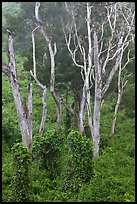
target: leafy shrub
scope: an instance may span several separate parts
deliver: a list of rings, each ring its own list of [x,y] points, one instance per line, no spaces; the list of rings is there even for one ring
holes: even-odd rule
[[[126,116],[132,118],[136,117],[135,116],[135,84],[128,84],[125,89],[125,91],[122,98],[121,105],[126,111]]]
[[[16,143],[13,147],[12,149],[14,157],[14,161],[15,181],[15,185],[13,195],[14,193],[13,201],[20,202],[27,202],[29,201],[30,193],[31,184],[30,180],[29,169],[30,163],[32,159],[30,152],[27,149],[22,143]]]
[[[14,182],[13,183],[14,178],[13,169],[13,160],[11,152],[9,147],[6,143],[4,139],[2,142],[2,202],[10,202],[12,201],[12,197]]]
[[[45,132],[45,135],[39,136],[35,136],[34,142],[33,145],[33,151],[36,157],[36,159],[40,159],[40,167],[43,169],[47,170],[49,173],[49,177],[53,179],[55,178],[60,170],[59,167],[59,158],[62,144],[63,144],[64,139],[64,135],[60,133],[61,134],[58,134],[53,130]]]
[[[88,183],[90,180],[93,173],[92,158],[92,146],[91,139],[88,138],[77,131],[71,131],[68,136],[67,139],[66,143],[65,148],[66,159],[63,160],[64,163],[61,165],[64,166],[62,173],[62,178],[63,184],[61,184],[62,186],[62,191],[68,191],[77,192],[79,189],[83,184],[84,183]]]
[[[81,188],[79,193],[78,195],[73,201],[99,202],[133,202],[135,197],[134,174],[134,161],[133,154],[131,158],[131,156],[127,150],[127,148],[126,148],[130,140],[130,149],[133,142],[133,137],[132,135],[128,133],[123,135],[119,133],[115,134],[115,138],[111,139],[109,143],[110,145],[102,151],[102,153],[96,161],[95,159],[94,166],[94,174],[91,181],[89,185],[85,185]],[[124,122],[122,125],[121,123],[121,130],[123,130],[123,126]],[[126,128],[128,129],[128,125]]]

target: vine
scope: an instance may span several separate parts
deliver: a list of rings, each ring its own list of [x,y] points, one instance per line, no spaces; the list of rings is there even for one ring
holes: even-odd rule
[[[30,197],[31,183],[30,179],[30,175],[29,168],[32,160],[32,156],[31,154],[23,144],[24,143],[17,143],[13,146],[12,150],[14,158],[14,164],[15,174],[15,178],[14,182],[15,182],[13,194],[13,201],[18,202],[28,202]]]
[[[59,167],[59,158],[61,150],[61,147],[64,140],[64,134],[58,134],[53,130],[49,131],[47,131],[45,135],[40,136],[36,136],[33,143],[33,151],[35,152],[35,156],[40,160],[40,168],[42,168],[48,171],[49,172],[49,176],[52,180],[53,179],[56,177],[60,170]]]
[[[91,179],[91,177],[93,173],[93,164],[92,160],[93,156],[92,149],[92,144],[91,140],[84,135],[74,130],[69,133],[67,140],[68,158],[66,163],[64,166],[66,165],[66,169],[63,173],[62,171],[63,187],[63,191],[69,190],[74,191],[78,191],[81,186],[85,183],[89,183]]]

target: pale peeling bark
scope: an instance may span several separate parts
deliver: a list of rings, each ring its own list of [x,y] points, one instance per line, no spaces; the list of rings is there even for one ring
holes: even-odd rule
[[[95,72],[95,89],[94,106],[94,126],[93,130],[94,130],[93,136],[94,146],[94,158],[98,157],[99,155],[99,150],[100,134],[100,119],[101,103],[101,90],[102,86],[101,71],[99,62],[98,57],[98,42],[96,33],[94,30],[94,56]]]
[[[112,137],[114,135],[116,123],[117,115],[119,106],[121,101],[122,95],[123,94],[122,91],[118,93],[117,103],[116,104],[113,118],[111,131],[111,135],[110,136]]]
[[[42,117],[39,130],[39,134],[42,135],[44,132],[46,124],[47,109],[46,97],[46,93],[47,89],[46,86],[45,86],[42,84],[40,82],[37,78],[37,76],[36,78],[31,70],[30,72],[31,76],[32,76],[38,85],[43,91],[42,96],[43,109],[42,113]]]
[[[41,122],[39,132],[41,134],[45,133],[44,132],[44,131],[46,120],[47,110],[46,97],[46,89],[47,91],[46,86],[43,91],[42,101],[43,103],[43,110]]]
[[[58,96],[57,95],[55,91],[55,56],[57,51],[56,47],[56,43],[54,43],[54,50],[53,48],[50,40],[48,39],[49,40],[48,47],[49,45],[49,50],[51,61],[51,70],[50,85],[50,89],[51,95],[52,95],[57,107],[57,113],[58,111],[56,126],[56,131],[59,132],[60,130],[61,123],[62,113],[62,101],[60,97]]]
[[[31,150],[32,148],[32,81],[28,86],[28,119],[27,117],[28,121],[28,125],[30,138],[31,142],[30,147]]]
[[[51,41],[50,40],[48,44],[49,48],[50,55],[51,61],[51,70],[50,85],[50,89],[51,95],[52,95],[55,102],[57,106],[58,115],[57,118],[57,128],[56,126],[57,131],[59,131],[61,122],[62,105],[62,101],[61,100],[57,95],[55,91],[55,63],[56,47],[56,43],[54,43],[54,51],[52,47]]]
[[[123,66],[122,65],[122,59],[124,52],[124,51],[127,47],[127,45],[124,47],[123,45],[121,54],[120,58],[119,63],[118,81],[118,93],[117,102],[116,102],[114,114],[112,124],[110,137],[111,135],[111,137],[114,136],[116,123],[117,117],[119,106],[121,102],[122,97],[124,89],[125,85],[126,87],[127,81],[126,79],[129,75],[130,77],[130,73],[127,77],[126,73],[121,81],[122,70],[126,68],[127,64],[133,59],[134,59],[134,57],[132,58],[131,59],[129,55],[131,50],[129,50],[127,56],[127,60]]]
[[[57,113],[58,111],[56,126],[56,131],[59,132],[60,130],[62,114],[62,101],[60,97],[56,94],[55,90],[54,86],[55,88],[55,56],[57,51],[56,44],[55,42],[52,47],[52,42],[50,38],[48,36],[46,32],[42,26],[42,22],[39,16],[39,12],[40,2],[37,2],[35,6],[35,15],[38,25],[39,27],[40,25],[40,29],[39,30],[43,36],[46,42],[47,43],[48,43],[49,52],[50,56],[51,64],[51,68],[50,85],[50,92],[54,100],[57,107]]]
[[[120,57],[121,49],[122,51],[123,36],[120,36],[117,44],[117,48],[113,54],[114,55],[110,56],[110,50],[111,50],[113,46],[112,44],[113,34],[116,22],[114,20],[114,27],[112,27],[112,22],[110,22],[110,16],[108,16],[108,19],[110,27],[112,32],[108,42],[107,54],[104,62],[102,66],[101,66],[99,62],[100,60],[100,55],[99,48],[98,37],[96,32],[94,29],[94,37],[93,35],[94,41],[94,57],[95,75],[95,87],[94,106],[94,112],[93,131],[93,135],[94,153],[94,158],[96,158],[99,156],[99,152],[100,134],[100,121],[101,107],[101,103],[104,96],[108,89],[117,70],[118,70]],[[109,74],[105,84],[103,88],[102,87],[102,78],[106,73],[106,66],[109,64],[107,63],[113,59],[115,59],[115,63]]]
[[[13,39],[11,33],[8,37],[8,54],[9,66],[6,66],[4,62],[2,67],[4,71],[5,69],[4,73],[8,73],[6,75],[9,77],[10,83],[12,90],[13,95],[16,108],[18,116],[21,133],[22,137],[22,141],[24,145],[27,149],[31,151],[32,143],[32,137],[30,133],[31,131],[28,124],[31,124],[32,117],[28,119],[28,112],[31,113],[31,107],[33,107],[30,104],[32,102],[31,93],[31,86],[29,89],[29,104],[28,108],[27,107],[25,101],[24,103],[21,97],[20,89],[17,77],[16,70],[16,63],[14,55],[13,43]],[[29,108],[30,108],[29,110],[27,109]],[[31,128],[31,125],[30,126]]]
[[[82,94],[80,102],[78,116],[77,114],[78,118],[77,119],[79,132],[83,133],[84,131],[84,122],[85,108],[85,96],[86,98],[85,93],[85,88],[83,88]]]
[[[93,138],[93,123],[92,119],[91,104],[90,100],[91,100],[90,92],[90,88],[91,88],[89,84],[89,80],[92,84],[92,82],[90,78],[91,71],[93,71],[92,68],[92,48],[91,33],[91,7],[89,2],[87,2],[87,23],[88,39],[88,66],[86,80],[86,84],[87,104],[88,120],[88,125],[90,129],[91,133],[91,137]]]
[[[35,50],[35,43],[34,32],[39,28],[41,27],[39,26],[37,26],[32,32],[32,37],[33,53],[33,71],[34,72],[30,71],[31,75],[38,85],[43,91],[42,96],[43,109],[42,113],[42,117],[39,130],[39,134],[42,135],[44,133],[46,122],[47,110],[46,97],[46,93],[47,89],[45,84],[45,86],[37,79],[36,70],[36,65]],[[43,55],[46,56],[46,53]],[[45,65],[45,60],[44,63]]]
[[[102,85],[101,72],[101,68],[99,63],[98,54],[98,41],[96,31],[94,31],[94,56],[95,72],[95,89],[94,106],[94,121],[93,126],[94,124],[93,131],[93,138],[94,150],[93,155],[94,153],[94,159],[96,159],[99,155],[99,151],[100,135],[100,119],[101,103],[101,91]]]
[[[103,88],[102,89],[102,94],[101,92],[102,98],[103,98],[105,94],[109,88],[109,87],[116,72],[118,70],[120,58],[120,54],[122,49],[123,37],[124,36],[121,36],[118,43],[117,52],[116,50],[117,54],[115,61],[115,64],[111,71],[110,72],[105,84]]]

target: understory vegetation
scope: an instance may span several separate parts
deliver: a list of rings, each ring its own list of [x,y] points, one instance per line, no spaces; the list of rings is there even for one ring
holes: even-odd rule
[[[31,163],[29,163],[30,179],[30,193],[25,201],[38,202],[61,201],[59,202],[72,201],[111,202],[135,202],[135,196],[134,194],[135,190],[134,181],[135,167],[134,136],[134,119],[127,119],[123,120],[124,114],[121,110],[119,114],[119,121],[121,124],[118,128],[114,138],[111,139],[106,137],[104,143],[102,138],[101,155],[97,160],[93,161],[90,140],[85,136],[83,140],[78,140],[80,136],[78,132],[71,132],[67,139],[63,133],[59,135],[55,135],[54,131],[51,131],[43,136],[34,136],[33,158]],[[14,163],[13,154],[7,144],[3,141],[3,163],[2,167],[3,177],[2,181],[3,187],[3,201],[8,202],[15,201],[13,195],[15,193],[14,188],[16,176],[14,174]],[[73,147],[70,144],[69,137],[74,140]],[[78,143],[84,144],[83,149],[80,149],[80,144]],[[22,189],[24,194],[24,192],[28,193],[27,189]]]
[[[3,75],[3,96],[2,107],[3,118],[2,122],[3,132],[2,155],[2,196],[3,202],[9,202],[13,201],[18,202],[68,202],[79,201],[104,202],[135,202],[135,193],[134,179],[135,169],[135,155],[134,146],[135,140],[134,136],[135,124],[134,117],[127,117],[127,112],[122,106],[118,114],[115,136],[111,138],[109,135],[111,126],[109,121],[112,121],[113,113],[113,102],[109,100],[109,96],[102,107],[101,128],[100,157],[93,161],[92,148],[92,141],[89,134],[83,135],[77,131],[75,127],[71,127],[68,134],[65,133],[65,123],[62,123],[62,128],[59,134],[55,133],[55,125],[56,121],[54,117],[55,108],[52,99],[49,94],[47,98],[48,102],[49,113],[46,124],[46,131],[44,135],[38,135],[36,132],[38,131],[40,120],[40,113],[42,108],[41,101],[37,86],[35,89],[35,93],[33,102],[33,106],[38,108],[34,108],[34,125],[33,146],[31,155],[22,147],[20,133],[18,127],[17,117],[13,101],[9,83]],[[25,82],[21,79],[22,87],[22,93],[25,93]],[[22,190],[21,180],[23,183],[25,178],[26,183],[23,184],[24,188]],[[19,73],[23,71],[20,63],[20,68]],[[63,118],[67,117],[64,113]],[[20,78],[27,77],[24,75]],[[19,173],[17,174],[17,168]],[[28,171],[25,170],[27,167]]]

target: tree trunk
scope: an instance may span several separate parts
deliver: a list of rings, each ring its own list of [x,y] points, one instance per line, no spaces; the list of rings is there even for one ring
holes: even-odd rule
[[[8,67],[8,73],[7,75],[9,78],[11,86],[15,104],[19,120],[19,123],[22,136],[22,141],[25,147],[29,150],[31,150],[32,146],[32,85],[30,84],[28,88],[28,107],[26,104],[22,99],[21,97],[19,84],[18,81],[16,71],[16,63],[14,55],[13,43],[13,39],[11,33],[8,37],[8,53],[9,67],[7,66],[5,67]],[[5,68],[3,67],[2,67],[3,69]],[[4,73],[6,73],[5,71]]]
[[[56,44],[57,43],[54,43],[54,47],[53,48],[52,43],[49,36],[47,34],[42,25],[43,25],[43,23],[41,19],[40,20],[39,12],[40,2],[36,2],[35,7],[35,15],[37,22],[39,28],[40,26],[40,31],[43,36],[45,40],[48,44],[49,51],[51,64],[51,68],[50,85],[50,92],[54,100],[57,107],[57,113],[58,111],[56,126],[56,132],[59,132],[60,130],[61,123],[62,111],[62,101],[58,95],[57,97],[57,95],[54,88],[55,86],[55,56],[57,51]]]
[[[116,122],[118,110],[121,100],[122,96],[122,92],[121,92],[119,93],[118,94],[117,103],[116,103],[114,115],[112,123],[111,134],[112,137],[114,134]]]
[[[34,79],[38,85],[43,91],[42,96],[43,109],[41,122],[39,130],[39,134],[41,134],[41,136],[44,132],[45,125],[47,112],[46,96],[46,91],[47,89],[45,84],[45,86],[37,79],[36,72],[36,66],[35,51],[35,42],[34,33],[39,27],[39,26],[35,28],[32,32],[32,37],[33,53],[33,74],[32,71],[30,71],[31,75]],[[46,54],[45,52],[43,59],[46,55]]]
[[[28,86],[28,120],[29,134],[31,142],[30,144],[30,148],[32,151],[32,81]]]
[[[87,94],[87,103],[88,117],[88,125],[90,129],[92,139],[93,137],[93,126],[92,115],[90,103],[90,91],[88,91]]]
[[[83,87],[82,94],[79,106],[78,117],[77,116],[78,122],[78,128],[79,132],[83,133],[84,131],[84,122],[85,108],[85,96],[86,98],[85,91],[85,87]]]
[[[39,134],[41,134],[41,136],[44,132],[46,120],[47,111],[46,98],[46,89],[47,91],[46,86],[43,90],[42,103],[43,101],[43,109],[41,122],[39,130]]]
[[[93,126],[94,124],[93,131],[93,136],[94,152],[94,159],[98,157],[99,155],[99,151],[100,135],[100,118],[101,102],[101,90],[102,86],[101,73],[101,69],[99,64],[98,55],[98,43],[96,31],[94,31],[94,56],[95,72],[95,90],[94,107],[94,121]]]
[[[91,3],[87,2],[87,24],[88,40],[88,67],[86,79],[86,86],[87,102],[86,100],[87,104],[88,120],[88,125],[90,129],[91,133],[91,137],[93,137],[93,125],[91,108],[90,101],[90,87],[89,80],[91,83],[90,79],[90,75],[92,67],[92,49],[91,34],[91,9],[90,4]]]
[[[112,137],[114,134],[116,123],[117,116],[119,105],[120,105],[123,92],[124,84],[123,85],[124,81],[124,78],[121,85],[121,70],[122,72],[121,67],[123,53],[121,53],[121,59],[119,61],[119,65],[118,80],[118,93],[117,102],[116,102],[114,115],[112,123],[111,134],[110,136]]]
[[[61,123],[62,115],[62,102],[59,98],[59,104],[58,102],[57,109],[58,113],[57,116],[56,129],[57,132],[60,132]]]
[[[56,128],[56,132],[59,132],[60,130],[61,123],[62,113],[62,102],[61,98],[59,98],[55,92],[54,85],[55,87],[55,61],[56,47],[56,43],[54,43],[54,51],[51,44],[51,42],[50,40],[48,44],[49,48],[50,55],[51,61],[51,70],[50,85],[50,89],[51,95],[52,95],[54,100],[57,107],[57,113],[58,113],[57,117]]]

